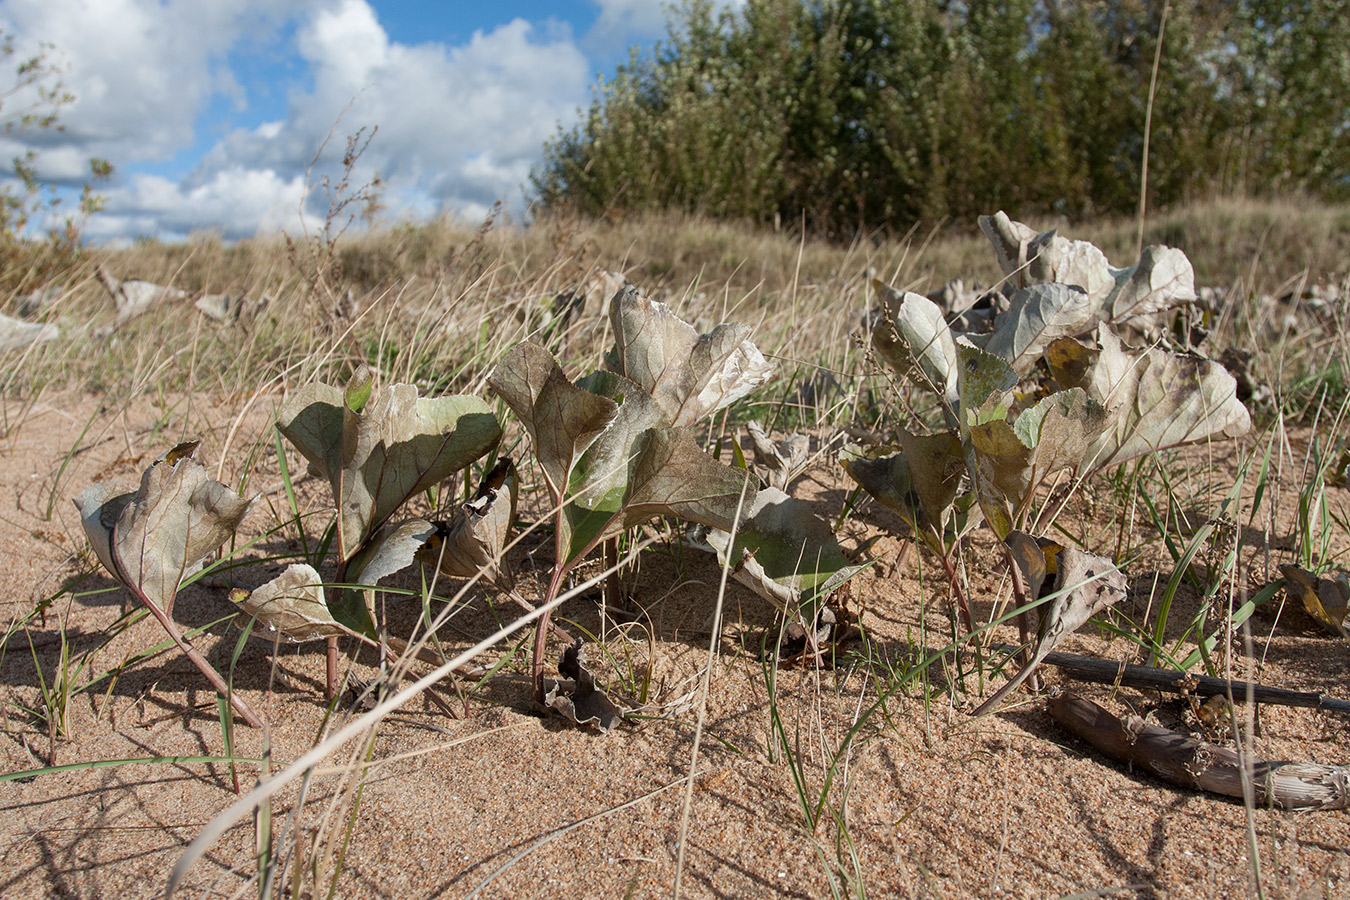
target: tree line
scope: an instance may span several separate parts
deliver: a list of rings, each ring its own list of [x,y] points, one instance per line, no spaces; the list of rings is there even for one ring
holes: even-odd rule
[[[751,0],[735,10],[693,0],[672,10],[666,39],[647,52],[635,50],[570,129],[560,129],[530,179],[538,209],[598,215],[673,209],[760,223],[804,224],[813,231],[847,237],[862,230],[907,228],[917,221],[964,221],[1001,207],[1019,215],[1054,214],[1081,217],[1132,212],[1139,200],[1146,117],[1156,62],[1147,187],[1150,209],[1220,194],[1302,193],[1333,201],[1350,198],[1350,4],[1343,0],[1158,0]]]

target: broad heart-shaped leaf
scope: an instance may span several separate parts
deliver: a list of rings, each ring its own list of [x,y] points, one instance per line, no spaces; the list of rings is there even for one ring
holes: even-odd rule
[[[1280,571],[1285,576],[1287,592],[1298,597],[1304,608],[1314,620],[1330,632],[1345,637],[1350,637],[1350,628],[1346,625],[1347,611],[1350,606],[1350,581],[1344,573],[1338,573],[1334,578],[1322,578],[1295,565],[1280,565]]]
[[[515,516],[519,478],[510,458],[503,458],[486,477],[473,498],[463,504],[453,520],[443,530],[438,528],[442,543],[427,547],[427,557],[443,574],[459,578],[470,578],[481,572],[489,579],[499,579],[506,571],[505,561],[502,557]]]
[[[864,567],[847,560],[827,522],[817,516],[808,504],[791,498],[775,488],[763,488],[757,495],[747,517],[736,530],[734,546],[729,546],[731,535],[727,530],[714,528],[707,531],[706,542],[723,564],[731,566],[733,576],[756,593],[792,615],[797,614],[803,605],[824,597]]]
[[[878,281],[873,282],[885,309],[884,319],[873,331],[872,343],[877,355],[900,374],[912,379],[935,393],[951,407],[956,407],[958,378],[957,371],[958,355],[954,336],[945,319],[943,311],[936,303],[919,294],[898,291]]]
[[[1009,694],[1024,682],[1063,638],[1077,630],[1095,614],[1127,597],[1127,582],[1123,573],[1108,559],[1068,546],[1058,552],[1056,594],[1039,607],[1041,619],[1038,635],[1031,659],[1015,676],[971,714],[977,716],[992,710]],[[1027,582],[1045,578],[1045,559],[1034,537],[1014,530],[1006,539],[1013,550],[1013,555]]]
[[[356,413],[347,402],[368,396],[357,375],[350,393],[331,386],[315,384],[304,387],[283,403],[278,428],[309,461],[313,470],[330,480],[338,509],[339,556],[348,561],[409,497],[435,485],[491,450],[501,438],[501,427],[485,402],[477,397],[460,395],[436,398],[419,398],[416,386],[398,383],[380,391]]]
[[[1107,427],[1088,449],[1084,461],[1091,469],[1099,469],[1178,445],[1214,437],[1233,438],[1248,432],[1251,419],[1244,405],[1236,398],[1236,381],[1219,363],[1197,356],[1172,354],[1154,347],[1133,356],[1122,349],[1120,340],[1106,327],[1097,328],[1098,350],[1090,349],[1069,338],[1057,340],[1047,348],[1046,357],[1053,378],[1064,387],[1081,387],[1107,410]]]
[[[972,426],[969,430],[969,443],[973,457],[972,476],[981,505],[996,533],[1007,536],[1017,510],[1045,478],[1065,468],[1080,468],[1089,447],[1107,425],[1106,411],[1080,388],[1054,393],[1020,413],[1011,423],[1004,419],[995,419]]]
[[[1069,336],[1085,333],[1096,323],[1150,322],[1159,312],[1196,300],[1193,269],[1182,250],[1160,246],[1151,246],[1144,249],[1136,265],[1121,269],[1111,268],[1103,252],[1088,242],[1066,240],[1053,231],[1037,234],[1028,226],[1012,221],[1000,211],[996,216],[979,218],[980,226],[992,243],[1003,271],[1010,276],[1016,273],[1018,287],[1055,283],[1081,288],[1086,293],[1090,315],[1079,332],[1064,331]]]
[[[180,444],[152,464],[143,475],[139,489],[132,494],[107,485],[93,485],[74,499],[84,528],[100,560],[118,580],[170,615],[181,580],[199,569],[208,556],[232,536],[251,504],[208,476],[204,467],[192,457],[198,443],[194,441]]]
[[[287,643],[307,642],[345,634],[350,632],[334,619],[325,601],[321,577],[311,566],[302,563],[292,565],[276,578],[251,592],[236,590],[231,594],[241,610],[237,617],[244,626],[250,619],[258,622],[254,634],[266,638],[276,637]]]
[[[524,425],[531,438],[535,453],[555,503],[561,502],[576,461],[619,414],[619,405],[613,400],[588,391],[569,382],[551,353],[542,347],[528,342],[516,346],[502,358],[489,378],[489,387],[504,400]]]
[[[674,427],[688,426],[754,391],[768,380],[774,368],[748,338],[752,330],[746,325],[723,323],[704,336],[676,316],[666,305],[641,296],[635,287],[625,286],[611,299],[610,316],[616,339],[615,355],[606,362],[611,370],[631,381],[650,395]]]
[[[966,471],[966,464],[960,440],[954,433],[946,432],[925,436],[912,434],[901,427],[898,433],[899,451],[882,456],[868,457],[854,448],[845,448],[839,459],[847,473],[871,496],[900,515],[921,536],[929,531],[941,531],[948,509],[959,494]]]
[[[1097,323],[1087,294],[1079,287],[1061,284],[1040,284],[1019,290],[1013,295],[1009,309],[997,318],[996,330],[983,342],[983,350],[1005,359],[1017,374],[1026,375],[1041,357],[1046,347],[1056,338],[1079,335],[1089,330]]]
[[[618,400],[618,414],[578,461],[572,473],[564,519],[569,532],[568,559],[574,559],[601,540],[658,515],[669,515],[711,527],[730,529],[744,489],[746,505],[754,502],[755,486],[746,482],[749,473],[720,464],[701,450],[687,429],[670,426],[663,410],[640,387],[611,372],[595,372],[582,382],[588,389]]]

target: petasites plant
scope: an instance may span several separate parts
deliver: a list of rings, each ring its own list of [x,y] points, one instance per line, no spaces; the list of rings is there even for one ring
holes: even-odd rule
[[[665,305],[643,297],[629,286],[614,295],[610,312],[617,343],[607,362],[610,371],[597,371],[573,384],[548,350],[533,343],[520,344],[498,362],[488,385],[508,404],[529,434],[555,514],[555,566],[543,602],[550,603],[558,594],[568,573],[602,543],[656,516],[667,515],[709,527],[731,530],[738,508],[750,509],[756,493],[745,472],[725,466],[704,453],[687,427],[763,385],[773,368],[748,339],[748,327],[725,323],[704,336],[674,315]],[[543,663],[548,616],[536,631],[532,673],[537,697],[544,697]]]
[[[336,510],[337,583],[371,587],[412,563],[419,548],[435,533],[435,527],[420,517],[394,522],[395,514],[411,497],[442,482],[496,448],[502,433],[497,419],[482,398],[464,395],[421,399],[415,385],[397,384],[375,391],[372,371],[363,365],[342,389],[321,383],[309,384],[289,396],[281,409],[277,427],[306,459],[312,472],[330,482]],[[375,629],[363,589],[339,588],[328,594],[328,606],[338,624],[371,637]],[[328,690],[332,694],[336,680],[336,637],[329,637]]]
[[[117,484],[100,483],[85,489],[74,501],[90,544],[103,566],[152,613],[182,651],[250,726],[262,728],[262,722],[172,621],[173,604],[184,579],[198,572],[220,546],[232,537],[252,503],[208,476],[204,467],[193,457],[199,442],[191,441],[177,445],[145,470],[139,488],[133,491]]]
[[[961,489],[951,490],[958,444],[966,483],[994,532],[1003,540],[1024,521],[1039,484],[1066,469],[1080,477],[1137,457],[1201,439],[1236,437],[1250,428],[1249,413],[1236,396],[1235,379],[1217,363],[1189,354],[1175,354],[1157,347],[1130,352],[1116,329],[1154,329],[1162,312],[1195,299],[1191,266],[1178,249],[1149,247],[1135,266],[1115,270],[1092,244],[1066,241],[1053,232],[1039,234],[1001,214],[981,221],[1009,278],[1019,287],[986,334],[960,333],[948,325],[942,309],[926,297],[878,286],[887,312],[873,339],[877,355],[910,381],[935,395],[943,422],[927,424],[937,433],[922,439],[906,432],[906,445],[887,458],[846,461],[859,485],[886,504],[904,509],[926,534],[942,535]],[[932,441],[936,454],[919,453],[918,440]],[[1020,391],[1037,370],[1049,376]]]

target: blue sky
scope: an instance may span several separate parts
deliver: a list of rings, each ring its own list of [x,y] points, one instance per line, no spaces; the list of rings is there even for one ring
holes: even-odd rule
[[[611,73],[633,45],[649,45],[664,35],[666,15],[659,0],[605,0],[418,3],[410,0],[0,0],[0,28],[14,37],[20,58],[45,41],[76,101],[62,112],[63,133],[0,133],[0,161],[37,149],[39,172],[58,183],[79,184],[90,156],[106,157],[116,168],[115,180],[103,187],[107,209],[92,220],[86,233],[94,241],[126,241],[142,235],[173,239],[211,228],[233,239],[280,229],[295,231],[308,227],[319,225],[326,204],[317,188],[306,192],[306,169],[331,131],[332,137],[317,172],[340,158],[345,136],[364,126],[380,128],[361,160],[357,183],[380,173],[390,221],[450,213],[478,221],[498,199],[518,214],[523,208],[521,189],[546,140],[588,103],[597,75]],[[23,96],[4,98],[0,119],[22,107]]]

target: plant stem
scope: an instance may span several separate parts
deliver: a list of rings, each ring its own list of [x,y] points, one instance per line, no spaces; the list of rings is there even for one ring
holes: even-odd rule
[[[339,654],[338,638],[334,635],[326,639],[326,666],[325,689],[325,700],[331,700],[336,696],[338,679],[337,673]]]
[[[1005,553],[1008,559],[1009,567],[1016,606],[1021,610],[1016,617],[1022,649],[1020,659],[1024,666],[1031,663],[1032,657],[1030,621],[1025,608],[1028,602],[1026,587],[1020,566],[1014,557],[1011,547],[1004,543]],[[1029,689],[1034,693],[1039,693],[1042,687],[1038,672],[1032,672],[1028,678]]]
[[[543,605],[548,609],[540,618],[536,626],[531,667],[532,681],[537,702],[544,703],[544,656],[546,648],[548,631],[552,611],[549,605],[557,597],[569,566],[563,564],[555,566],[547,590]]]
[[[944,569],[946,573],[957,602],[959,612],[969,635],[974,635],[975,627],[969,603],[963,590],[960,585],[959,577],[952,564],[948,553],[944,552],[939,554]]]
[[[239,696],[232,691],[224,679],[201,653],[187,639],[163,610],[146,596],[139,588],[129,586],[130,590],[149,610],[161,624],[180,649],[194,664],[221,695],[227,697],[232,707],[250,727],[265,728],[264,723]]]
[[[607,615],[609,610],[625,606],[619,572],[618,537],[607,538],[603,543],[603,565],[608,572],[602,584],[602,608]]]

